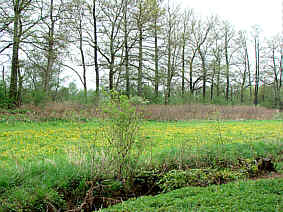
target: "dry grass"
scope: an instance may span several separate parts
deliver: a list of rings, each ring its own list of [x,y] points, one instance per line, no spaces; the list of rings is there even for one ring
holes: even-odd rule
[[[78,104],[77,104],[70,102],[59,103],[51,102],[52,103],[48,103],[42,107],[37,107],[33,105],[25,105],[20,109],[28,110],[27,115],[28,115],[30,119],[34,120],[35,119],[67,119],[65,120],[74,119],[89,119],[95,117],[97,117],[98,112],[96,106],[89,106]]]
[[[174,121],[183,120],[209,120],[213,119],[236,120],[247,120],[251,119],[260,120],[269,120],[274,118],[275,114],[277,114],[279,110],[271,109],[267,109],[262,107],[248,106],[221,106],[213,105],[191,104],[185,105],[148,105],[144,107],[145,115],[146,119],[155,120],[165,121],[176,120]]]
[[[268,109],[263,107],[247,106],[221,106],[215,105],[193,104],[188,104],[184,105],[151,105],[137,106],[139,111],[144,113],[145,119],[149,120],[164,121],[169,121],[202,120],[213,120],[217,119],[230,120],[248,120],[252,119],[257,120],[269,120],[274,119],[275,116],[279,115],[279,110],[273,109]],[[44,107],[37,107],[33,105],[25,105],[20,108],[28,111],[26,114],[30,120],[49,120],[54,119],[71,120],[87,120],[92,118],[96,118],[100,115],[97,106],[76,104],[71,102],[57,103],[47,103]]]

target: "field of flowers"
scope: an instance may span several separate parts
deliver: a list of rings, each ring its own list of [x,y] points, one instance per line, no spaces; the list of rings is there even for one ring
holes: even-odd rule
[[[0,122],[0,174],[0,212],[2,206],[9,211],[16,211],[20,208],[24,211],[45,211],[47,206],[51,204],[61,208],[67,208],[64,202],[70,197],[69,192],[75,205],[67,206],[71,208],[78,205],[86,192],[86,182],[94,176],[102,177],[111,174],[106,160],[94,158],[103,156],[103,151],[98,151],[106,147],[106,143],[101,136],[99,123],[94,121],[88,122],[69,122],[55,121],[53,122]],[[272,121],[202,121],[180,122],[144,122],[137,138],[137,147],[142,146],[141,151],[137,151],[142,166],[157,167],[165,162],[170,166],[170,160],[179,165],[185,161],[189,161],[189,166],[197,168],[203,167],[204,161],[208,167],[216,165],[221,159],[221,153],[225,153],[223,158],[232,161],[240,157],[252,159],[259,155],[264,156],[269,154],[280,157],[283,150],[283,125],[282,121],[270,120]],[[225,158],[227,154],[236,153],[235,157]],[[278,167],[281,171],[283,163]],[[277,162],[283,161],[279,158]],[[63,196],[62,191],[66,192]],[[245,155],[241,153],[245,151]]]
[[[283,139],[283,123],[280,121],[241,121],[219,122],[147,122],[141,127],[139,141],[146,144],[146,150],[159,151],[165,148],[171,148],[174,146],[184,144],[192,146],[197,146],[205,144],[217,144],[240,143],[246,143],[258,141],[274,141]],[[14,124],[9,125],[2,123],[0,127],[0,154],[1,166],[5,165],[4,161],[29,160],[44,158],[52,158],[57,155],[66,155],[87,149],[92,145],[103,146],[103,140],[97,139],[99,132],[98,124],[94,122],[84,123],[60,123],[58,124],[50,122],[51,123],[39,124],[41,123],[26,124],[20,127]]]

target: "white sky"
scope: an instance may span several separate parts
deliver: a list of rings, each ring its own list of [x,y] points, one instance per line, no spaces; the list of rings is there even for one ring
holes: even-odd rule
[[[173,0],[180,4],[182,8],[193,8],[195,12],[203,17],[211,15],[211,14],[218,15],[222,18],[229,21],[239,30],[245,30],[250,31],[252,26],[256,24],[260,25],[262,29],[265,36],[272,36],[282,32],[282,2],[283,0]]]

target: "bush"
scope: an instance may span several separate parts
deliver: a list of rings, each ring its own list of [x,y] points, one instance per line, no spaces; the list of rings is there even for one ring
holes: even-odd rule
[[[180,188],[190,186],[207,186],[213,184],[221,184],[240,179],[243,179],[247,177],[247,173],[245,172],[238,172],[229,170],[205,169],[191,169],[186,171],[178,170],[174,170],[170,171],[163,176],[162,177],[158,183],[162,190],[165,192],[171,191]]]
[[[137,146],[141,147],[140,145],[136,145],[138,141],[137,136],[141,123],[141,116],[137,112],[135,107],[131,103],[127,96],[119,96],[117,92],[112,92],[111,97],[109,96],[108,100],[105,101],[101,107],[101,111],[100,128],[102,135],[102,137],[105,141],[107,145],[105,149],[106,153],[112,162],[111,163],[113,166],[113,170],[118,178],[122,178],[133,174],[134,166],[137,164],[136,161],[138,157],[137,155],[140,151],[135,150]]]

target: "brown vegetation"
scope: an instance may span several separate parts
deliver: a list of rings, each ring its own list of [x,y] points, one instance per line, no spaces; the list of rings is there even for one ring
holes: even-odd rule
[[[230,120],[248,120],[252,119],[259,120],[269,120],[274,118],[275,114],[277,114],[278,110],[252,106],[220,106],[214,105],[192,104],[187,104],[185,105],[149,105],[144,107],[145,114],[145,118],[151,120],[169,121],[190,120],[213,120],[217,119]]]
[[[146,120],[167,121],[177,121],[200,120],[214,120],[218,119],[225,120],[269,120],[274,119],[275,116],[279,114],[279,110],[273,109],[268,109],[263,107],[247,106],[223,106],[215,105],[193,104],[188,104],[184,105],[150,105],[138,106],[138,111],[143,112]],[[10,116],[12,112],[16,117],[18,113],[24,113],[26,116],[19,116],[19,120],[23,118],[31,120],[87,120],[98,117],[99,112],[97,106],[77,104],[69,102],[65,102],[63,103],[47,103],[45,106],[37,107],[33,105],[25,105],[16,111],[0,111],[0,117]]]
[[[27,111],[26,113],[31,120],[43,120],[47,119],[70,120],[70,119],[75,120],[83,120],[90,119],[96,117],[97,117],[98,112],[96,106],[85,106],[85,105],[68,102],[60,103],[54,103],[52,102],[40,107],[37,107],[33,105],[25,105],[21,107],[21,109]]]

